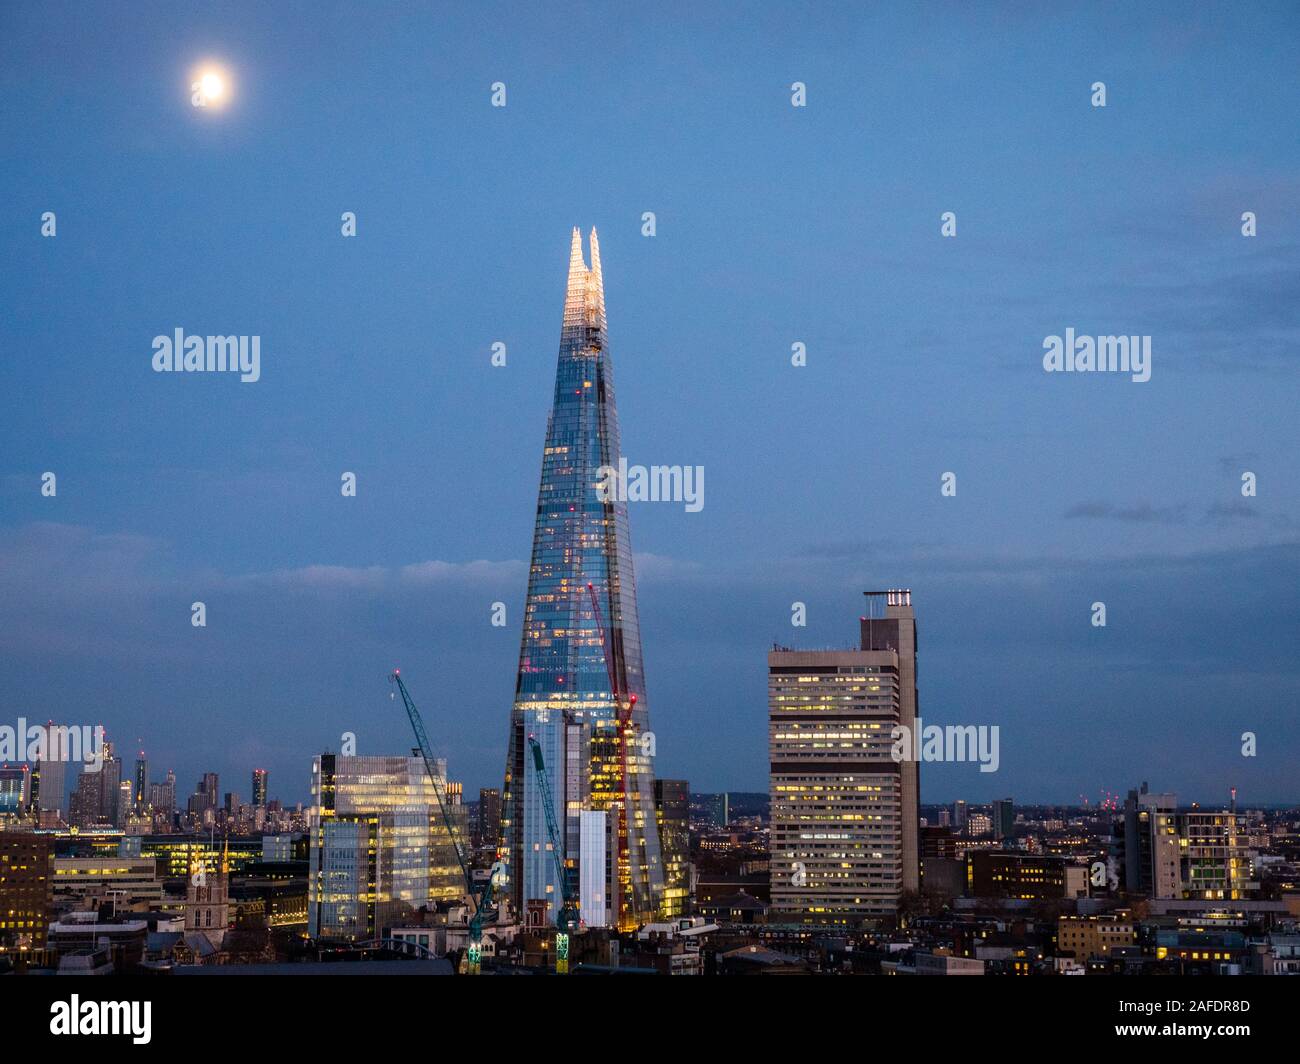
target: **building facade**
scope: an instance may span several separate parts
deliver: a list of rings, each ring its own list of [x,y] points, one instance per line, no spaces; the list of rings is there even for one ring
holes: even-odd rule
[[[1067,864],[1065,858],[1020,852],[977,850],[967,855],[968,894],[980,898],[1008,898],[1026,900],[1063,898],[1067,896]]]
[[[991,817],[993,836],[999,841],[1013,838],[1015,819],[1013,799],[1007,798],[993,801]]]
[[[1141,788],[1129,791],[1122,820],[1116,822],[1110,850],[1122,872],[1120,882],[1126,893],[1161,899],[1241,900],[1250,898],[1259,886],[1253,879],[1252,852],[1244,815],[1228,810],[1178,810],[1174,793],[1151,793],[1144,782]]]
[[[687,780],[658,779],[655,783],[656,810],[664,872],[664,896],[663,915],[667,920],[684,915],[689,911],[691,894],[690,803],[689,785]]]
[[[579,821],[582,811],[605,811],[617,824],[616,843],[603,870],[614,920],[623,928],[654,920],[663,906],[663,874],[655,816],[653,759],[626,502],[598,488],[608,483],[603,470],[618,467],[621,454],[598,239],[591,233],[591,267],[586,266],[580,232],[573,231],[553,404],[546,432],[514,705],[511,714],[498,851],[508,877],[508,891],[517,912],[544,910],[554,922],[563,887],[554,865],[540,791],[529,753],[529,738],[541,744],[557,804],[564,863],[570,867],[579,861]]]
[[[771,824],[771,896],[774,918],[794,922],[853,925],[894,916],[901,894],[919,889],[919,783],[917,762],[893,759],[895,727],[914,728],[917,709],[915,620],[908,591],[878,593],[884,602],[869,601],[869,615],[861,620],[861,650],[799,651],[779,648],[768,655]]]
[[[48,836],[24,832],[0,833],[0,956],[13,957],[44,950],[53,909],[53,839]]]
[[[501,817],[501,794],[499,788],[481,788],[479,794],[477,818],[476,844],[480,846],[491,846],[494,850],[498,841]]]
[[[1108,955],[1111,950],[1137,945],[1137,929],[1129,913],[1113,914],[1064,914],[1058,917],[1057,930],[1057,951],[1071,953],[1078,960],[1085,961],[1091,957]]]
[[[79,741],[74,744],[72,738],[75,733],[65,725],[56,725],[51,721],[41,727],[40,750],[46,755],[32,763],[30,787],[31,810],[35,813],[39,827],[54,828],[65,822],[69,814],[67,795],[67,766],[71,760],[84,760],[86,753]]]
[[[313,759],[313,802],[308,890],[308,933],[312,938],[337,941],[369,941],[379,938],[385,928],[407,920],[416,909],[464,897],[464,882],[454,843],[440,811],[437,793],[421,757],[351,756],[325,754]],[[464,806],[458,803],[449,807],[454,830],[464,846],[467,826]],[[448,794],[445,761],[437,761],[438,785]]]
[[[31,770],[25,762],[0,764],[0,816],[16,816],[26,813],[30,805],[30,796]]]

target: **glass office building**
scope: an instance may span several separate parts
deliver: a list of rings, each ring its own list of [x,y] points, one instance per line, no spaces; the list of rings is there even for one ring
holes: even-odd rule
[[[611,910],[622,927],[652,919],[660,912],[664,884],[655,816],[652,756],[641,738],[649,729],[626,503],[597,495],[602,467],[618,467],[620,446],[597,235],[591,233],[591,268],[585,265],[581,234],[574,229],[555,388],[544,448],[536,521],[502,803],[501,857],[507,864],[512,899],[519,913],[541,898],[551,902],[560,894],[539,792],[528,748],[530,734],[542,744],[556,800],[565,861],[570,867],[579,861],[578,819],[582,810],[607,811],[616,822],[626,821],[626,847],[618,846],[606,857]],[[631,705],[626,734],[621,734],[608,666],[612,665],[624,708]],[[611,650],[607,664],[602,624]],[[588,585],[596,592],[594,609]]]
[[[409,919],[414,909],[464,897],[463,879],[451,838],[442,817],[434,787],[421,757],[366,757],[325,754],[313,759],[313,802],[308,893],[308,926],[310,937],[329,940],[368,941],[381,937],[384,929]],[[457,833],[464,841],[467,827],[466,808],[457,802],[449,810]],[[447,787],[445,761],[435,763],[444,792],[454,799],[457,789]]]

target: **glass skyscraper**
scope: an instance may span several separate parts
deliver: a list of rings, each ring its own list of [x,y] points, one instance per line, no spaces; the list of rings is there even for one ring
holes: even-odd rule
[[[377,939],[386,928],[409,919],[416,909],[463,897],[463,880],[454,845],[440,811],[435,786],[421,757],[323,755],[314,758],[312,784],[313,803],[308,894],[308,930],[313,939],[364,941]],[[461,839],[467,826],[464,806],[456,802],[447,811]],[[446,781],[446,763],[441,759],[434,763],[440,785],[451,798],[458,792]]]
[[[620,444],[597,234],[591,231],[591,268],[585,264],[581,234],[574,228],[553,403],[546,436],[502,804],[501,859],[506,863],[511,895],[518,912],[538,911],[544,901],[548,921],[554,922],[562,894],[527,739],[536,738],[542,750],[556,803],[563,862],[570,868],[580,862],[582,811],[608,811],[615,844],[605,850],[610,916],[623,928],[658,916],[662,905],[663,878],[654,806],[653,741],[650,737],[626,503],[598,495],[602,467],[618,467]],[[609,672],[612,667],[626,725],[622,730]],[[580,869],[581,880],[591,883],[593,869]]]

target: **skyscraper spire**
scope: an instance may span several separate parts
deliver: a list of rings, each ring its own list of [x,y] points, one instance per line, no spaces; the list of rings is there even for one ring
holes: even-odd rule
[[[565,326],[580,325],[585,319],[586,293],[588,281],[588,272],[583,256],[582,237],[578,226],[572,229],[571,249],[563,322]]]
[[[596,227],[592,227],[590,239],[592,265],[588,275],[588,295],[587,300],[589,311],[594,311],[599,319],[594,323],[604,327],[604,298],[598,237]]]

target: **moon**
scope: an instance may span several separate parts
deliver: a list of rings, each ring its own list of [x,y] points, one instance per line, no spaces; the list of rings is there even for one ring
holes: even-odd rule
[[[225,83],[223,77],[215,71],[208,71],[203,74],[200,80],[202,90],[206,98],[213,101],[221,99],[225,92]]]
[[[233,93],[233,82],[228,70],[222,63],[212,60],[205,60],[192,68],[189,80],[190,88],[190,99],[193,106],[211,111],[224,108],[229,102]]]

